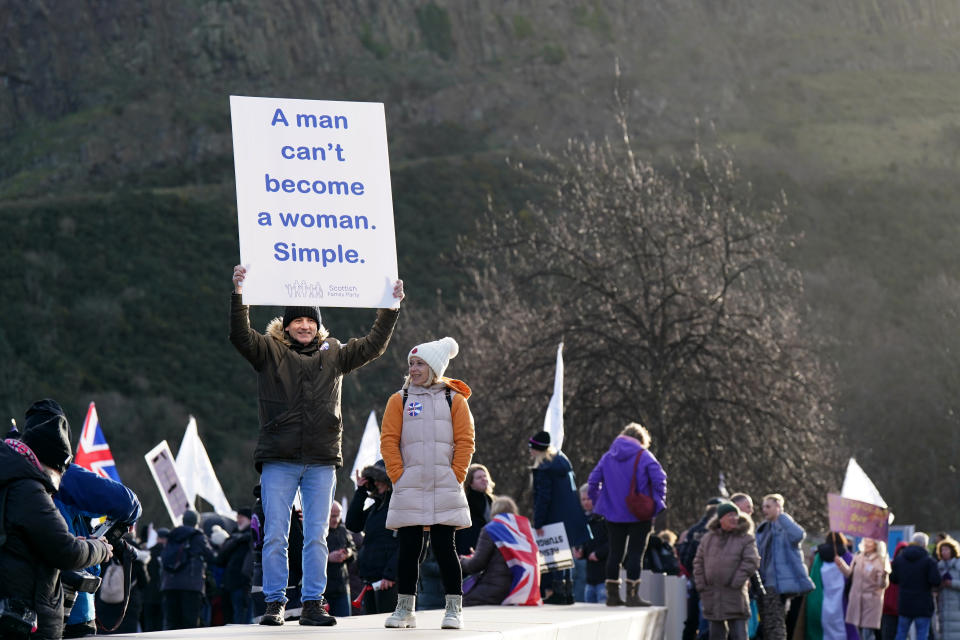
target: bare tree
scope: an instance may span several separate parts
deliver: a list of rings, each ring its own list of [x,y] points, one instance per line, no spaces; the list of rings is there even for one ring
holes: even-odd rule
[[[785,493],[793,510],[815,526],[825,522],[825,492],[838,489],[844,451],[828,406],[828,379],[804,339],[798,307],[802,278],[782,261],[781,203],[757,208],[728,155],[719,150],[711,160],[697,147],[686,160],[664,171],[634,157],[622,118],[623,144],[572,141],[560,156],[546,155],[531,176],[546,188],[546,197],[520,211],[490,216],[460,248],[476,288],[446,327],[462,341],[461,371],[467,371],[476,392],[471,404],[477,417],[478,459],[489,465],[501,489],[523,495],[528,487],[526,438],[540,429],[552,386],[556,345],[565,342],[565,452],[573,461],[580,483],[625,423],[638,420],[651,430],[654,451],[669,473],[671,510],[664,523],[679,527],[697,515],[706,498],[716,493],[718,473],[723,471],[732,490]]]

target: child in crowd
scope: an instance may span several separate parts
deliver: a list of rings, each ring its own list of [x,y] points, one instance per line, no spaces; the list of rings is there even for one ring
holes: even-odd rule
[[[593,504],[588,494],[589,485],[585,484],[580,487],[580,495],[581,505],[587,518],[591,536],[579,549],[576,553],[577,557],[586,559],[586,585],[584,595],[584,601],[588,603],[605,603],[606,599],[605,580],[605,564],[609,549],[605,521],[601,515],[593,513]]]

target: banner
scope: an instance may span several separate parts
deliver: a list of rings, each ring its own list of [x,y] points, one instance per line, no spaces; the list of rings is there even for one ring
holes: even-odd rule
[[[551,435],[551,444],[560,452],[564,437],[563,404],[563,360],[562,356],[563,342],[558,345],[553,393],[548,406],[544,421],[544,430]]]
[[[199,436],[197,424],[195,419],[191,414],[175,462],[178,474],[182,482],[184,491],[188,501],[192,504],[196,504],[196,499],[198,495],[212,505],[216,513],[236,520],[236,512],[231,508],[217,477],[205,448]]]
[[[144,456],[144,458],[159,489],[162,499],[174,526],[180,526],[184,512],[189,509],[193,510],[193,505],[187,498],[178,474],[173,456],[168,444],[165,439]]]
[[[831,531],[836,531],[856,537],[866,537],[886,541],[888,537],[888,510],[882,507],[864,502],[843,497],[836,494],[828,494],[829,527]]]
[[[545,525],[542,529],[534,531],[538,548],[539,564],[541,573],[552,571],[573,568],[573,557],[563,522]]]
[[[247,270],[242,292],[244,304],[388,308],[400,304],[391,294],[398,272],[384,106],[380,103],[343,102],[230,96],[241,263]]]

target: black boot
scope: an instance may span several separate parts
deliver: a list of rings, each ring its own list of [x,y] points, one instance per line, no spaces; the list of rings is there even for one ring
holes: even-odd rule
[[[620,598],[620,587],[621,583],[620,580],[611,580],[607,579],[605,583],[607,596],[606,603],[607,606],[622,606],[626,603]]]
[[[336,618],[330,615],[323,606],[324,602],[322,598],[321,600],[304,601],[299,622],[300,625],[313,626],[331,626],[336,625]]]

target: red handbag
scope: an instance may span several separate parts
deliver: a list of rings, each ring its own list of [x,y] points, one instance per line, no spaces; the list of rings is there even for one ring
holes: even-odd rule
[[[648,521],[652,520],[655,514],[656,505],[652,497],[646,494],[637,491],[636,482],[636,476],[638,464],[644,450],[637,454],[635,461],[631,481],[630,490],[625,499],[626,505],[632,515],[641,521]],[[649,473],[647,473],[648,483],[650,487]]]

